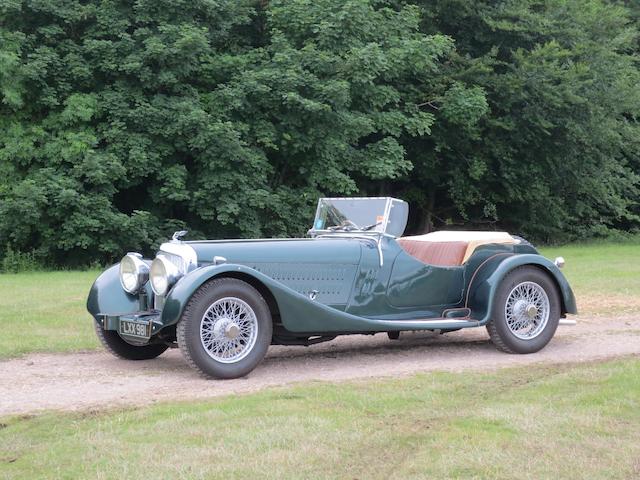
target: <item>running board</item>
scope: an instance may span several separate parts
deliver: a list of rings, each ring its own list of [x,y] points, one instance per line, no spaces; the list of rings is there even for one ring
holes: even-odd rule
[[[369,321],[379,327],[381,331],[422,330],[444,330],[465,328],[482,326],[483,324],[479,320],[467,318],[465,319],[441,318],[434,318],[430,319],[400,320],[379,320],[369,319]],[[576,320],[564,319],[560,319],[559,326],[576,326]]]
[[[462,319],[440,318],[433,319],[399,320],[371,320],[382,328],[387,328],[391,330],[435,330],[456,329],[480,326],[480,322],[474,319]]]

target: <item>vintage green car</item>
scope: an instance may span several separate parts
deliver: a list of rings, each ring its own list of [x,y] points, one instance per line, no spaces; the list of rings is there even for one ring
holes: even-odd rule
[[[549,261],[527,242],[504,232],[439,231],[419,236],[401,237],[408,219],[408,203],[390,197],[374,198],[320,198],[315,220],[308,238],[206,241],[180,241],[187,232],[177,232],[171,241],[163,244],[153,261],[129,252],[120,262],[100,275],[90,290],[87,307],[93,317],[99,340],[115,355],[129,360],[152,359],[177,344],[190,365],[204,374],[218,378],[233,378],[247,375],[262,360],[270,344],[305,346],[334,339],[337,335],[387,333],[390,339],[397,339],[401,331],[427,330],[444,333],[465,328],[485,326],[498,349],[511,353],[533,353],[544,347],[554,335],[561,317],[577,313],[574,295],[560,269],[564,260]]]

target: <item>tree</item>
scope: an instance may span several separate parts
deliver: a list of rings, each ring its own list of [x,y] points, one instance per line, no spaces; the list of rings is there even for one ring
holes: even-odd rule
[[[452,114],[446,94],[432,100],[433,108],[438,110],[432,136],[420,139],[414,146],[416,167],[400,188],[410,192],[423,185],[431,197],[421,200],[426,215],[438,215],[439,222],[492,223],[548,242],[604,234],[615,228],[630,229],[639,226],[638,205],[640,83],[637,60],[633,53],[638,31],[622,6],[600,1],[528,1],[480,2],[461,0],[439,0],[422,4],[425,12],[424,32],[443,32],[456,40],[457,57],[442,74],[447,81],[459,83],[486,93],[488,109],[484,111],[479,95],[471,95],[458,102],[466,106],[461,115]]]
[[[61,264],[80,264],[95,260],[112,260],[128,249],[149,249],[173,230],[186,226],[202,235],[217,237],[301,234],[307,228],[311,209],[321,192],[345,194],[357,191],[357,179],[393,178],[411,169],[399,137],[428,134],[434,116],[415,107],[407,84],[434,73],[452,49],[452,41],[441,35],[420,34],[418,7],[392,8],[384,2],[298,1],[269,3],[264,11],[251,2],[234,2],[126,2],[16,3],[5,6],[2,15],[2,92],[0,148],[2,183],[0,189],[0,246],[11,244],[18,251],[36,250],[38,257]]]
[[[54,264],[75,265],[116,260],[126,250],[149,251],[176,229],[189,228],[193,237],[243,237],[301,235],[307,230],[318,195],[395,195],[412,202],[411,231],[425,231],[449,225],[507,229],[542,241],[559,241],[640,228],[640,82],[638,64],[638,5],[600,0],[445,0],[402,2],[396,0],[154,1],[3,2],[0,13],[0,256],[32,252],[38,259]]]

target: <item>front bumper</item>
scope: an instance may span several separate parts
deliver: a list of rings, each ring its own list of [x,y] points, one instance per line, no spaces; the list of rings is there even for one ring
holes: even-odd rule
[[[143,344],[148,343],[150,338],[157,334],[162,329],[163,325],[160,321],[160,311],[154,310],[141,312],[123,314],[119,315],[101,314],[96,315],[96,318],[104,330],[111,330],[116,331],[128,342],[138,344]],[[128,322],[145,326],[150,326],[149,330],[150,334],[148,338],[127,334],[120,329],[122,319]]]

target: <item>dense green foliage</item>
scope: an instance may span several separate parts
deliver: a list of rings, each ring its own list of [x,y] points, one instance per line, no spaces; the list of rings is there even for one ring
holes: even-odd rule
[[[425,32],[436,30],[455,37],[457,50],[451,66],[444,68],[445,83],[451,77],[481,87],[486,93],[489,111],[470,132],[446,122],[437,122],[438,128],[420,147],[425,168],[414,168],[419,180],[411,179],[411,186],[435,196],[440,205],[428,206],[442,218],[463,213],[462,218],[478,222],[495,220],[507,228],[546,241],[606,234],[610,228],[628,229],[638,225],[640,165],[640,75],[638,71],[637,46],[638,24],[630,21],[624,8],[609,2],[579,0],[555,1],[473,1],[439,0],[426,2]],[[439,172],[436,180],[429,184],[429,171]]]
[[[638,7],[596,0],[501,1],[443,0],[410,2],[349,0],[201,1],[2,1],[0,8],[0,256],[28,254],[48,263],[72,265],[116,259],[124,250],[149,250],[174,230],[186,227],[196,236],[216,237],[301,235],[309,226],[318,195],[394,195],[412,202],[411,230],[424,231],[448,224],[506,228],[539,240],[562,240],[636,229],[640,224],[640,75],[638,71]]]

